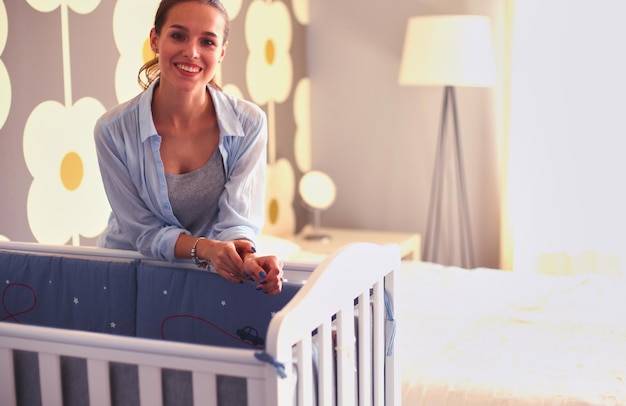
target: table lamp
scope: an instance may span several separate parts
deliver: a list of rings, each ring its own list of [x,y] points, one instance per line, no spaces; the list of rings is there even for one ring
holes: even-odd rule
[[[321,212],[329,208],[334,203],[336,195],[336,187],[334,182],[326,173],[319,171],[309,171],[303,175],[299,183],[299,192],[305,204],[311,209],[313,216],[312,232],[303,237],[310,240],[329,240],[330,236],[320,233],[321,221]]]
[[[431,189],[426,234],[424,238],[424,260],[432,262],[441,262],[439,256],[439,248],[443,191],[448,142],[451,142],[453,161],[451,165],[456,166],[455,189],[458,221],[459,255],[462,267],[474,267],[472,236],[459,130],[455,86],[489,87],[495,85],[495,68],[489,19],[485,16],[467,15],[434,15],[412,17],[408,21],[400,67],[399,85],[434,86],[443,86],[443,103]],[[454,130],[450,141],[446,135],[446,128],[449,109],[451,112]]]

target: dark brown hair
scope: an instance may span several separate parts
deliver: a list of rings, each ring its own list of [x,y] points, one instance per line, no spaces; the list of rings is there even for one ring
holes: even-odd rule
[[[161,0],[155,15],[154,28],[155,32],[160,35],[163,25],[166,21],[169,10],[175,5],[186,2],[194,1],[200,3],[208,5],[217,9],[223,17],[225,21],[222,46],[227,42],[230,28],[230,20],[227,11],[219,0]],[[137,79],[142,88],[147,89],[160,76],[160,72],[158,64],[158,56],[156,56],[146,63],[140,68]],[[208,84],[220,90],[220,86],[216,84],[213,78]]]

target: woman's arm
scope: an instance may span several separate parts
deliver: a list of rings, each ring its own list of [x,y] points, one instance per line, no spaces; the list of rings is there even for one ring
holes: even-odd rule
[[[220,198],[218,219],[214,229],[216,239],[224,241],[243,239],[255,240],[263,225],[265,212],[265,176],[267,156],[267,122],[265,113],[257,106],[245,101],[239,101],[235,107],[240,135],[224,137],[222,153],[225,157],[226,181],[225,189]]]

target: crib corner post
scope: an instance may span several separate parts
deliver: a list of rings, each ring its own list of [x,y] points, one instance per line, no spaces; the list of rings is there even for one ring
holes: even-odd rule
[[[292,366],[290,362],[288,365],[285,365],[285,371],[287,371],[287,375],[285,378],[281,378],[276,370],[273,366],[268,364],[265,368],[267,380],[266,378],[267,385],[265,393],[265,405],[290,406],[294,404],[294,388],[296,383],[293,381]]]

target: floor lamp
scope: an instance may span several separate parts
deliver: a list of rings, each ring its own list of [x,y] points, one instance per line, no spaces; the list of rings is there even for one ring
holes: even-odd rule
[[[443,102],[429,205],[426,234],[424,238],[423,256],[426,261],[443,263],[447,261],[439,258],[443,202],[443,194],[448,164],[455,167],[455,178],[456,214],[458,222],[458,235],[460,266],[468,268],[474,267],[474,253],[465,174],[459,129],[455,88],[461,86],[486,87],[495,85],[495,71],[489,21],[488,17],[471,15],[436,15],[411,17],[408,22],[398,82],[402,85],[433,86],[443,86]],[[452,121],[453,133],[450,139],[447,133],[447,124],[450,117]],[[452,162],[448,163],[448,156],[452,157]],[[448,144],[452,150],[448,150]]]

